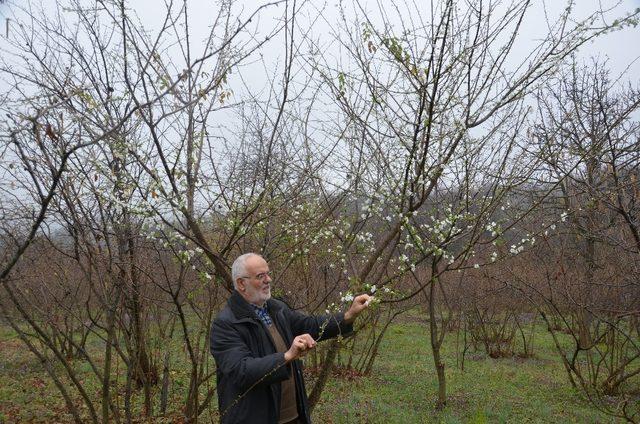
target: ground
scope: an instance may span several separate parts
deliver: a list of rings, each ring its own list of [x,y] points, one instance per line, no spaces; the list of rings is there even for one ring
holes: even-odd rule
[[[392,325],[381,347],[379,357],[370,376],[355,376],[351,373],[337,372],[330,381],[313,415],[314,423],[472,423],[497,422],[522,423],[526,422],[545,423],[573,422],[580,423],[617,422],[593,407],[570,387],[563,368],[553,349],[548,336],[542,327],[537,331],[534,357],[492,359],[480,352],[472,352],[467,355],[464,372],[456,366],[455,347],[455,334],[449,334],[443,350],[446,367],[448,403],[442,412],[434,412],[435,395],[437,384],[428,338],[428,327],[417,319],[409,319]],[[28,353],[14,333],[3,327],[0,334],[0,423],[29,422],[71,422],[60,396],[35,357]],[[179,422],[187,371],[180,368],[179,353],[174,362],[172,393],[169,412],[166,417],[152,420],[154,422]],[[215,409],[202,417],[204,422],[217,422]],[[87,365],[76,359],[74,366],[88,373]]]
[[[426,325],[415,323],[403,323],[391,327],[387,338],[383,341],[380,356],[370,377],[361,377],[351,381],[333,378],[314,416],[315,422],[326,423],[490,423],[594,423],[615,422],[615,420],[599,412],[585,401],[570,387],[564,370],[545,334],[539,331],[535,357],[526,359],[510,358],[493,359],[481,353],[468,354],[463,371],[456,367],[454,336],[449,337],[445,347],[445,355],[448,401],[446,408],[440,412],[434,412],[437,385]]]

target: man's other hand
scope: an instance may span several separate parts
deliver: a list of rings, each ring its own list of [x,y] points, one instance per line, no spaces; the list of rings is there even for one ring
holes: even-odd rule
[[[308,334],[303,334],[295,337],[289,350],[285,354],[285,361],[289,362],[304,356],[312,349],[316,347],[316,341]]]

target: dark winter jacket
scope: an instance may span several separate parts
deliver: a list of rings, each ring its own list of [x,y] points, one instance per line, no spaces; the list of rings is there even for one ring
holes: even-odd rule
[[[309,408],[303,380],[301,361],[295,360],[286,366],[283,353],[277,353],[273,340],[266,327],[259,319],[249,304],[235,290],[226,305],[213,322],[210,341],[211,351],[217,366],[217,392],[222,423],[239,423],[274,424],[278,422],[281,396],[280,383],[288,379],[293,371],[295,377],[297,402],[300,422],[310,423]],[[352,326],[343,322],[343,314],[319,316],[308,316],[293,310],[280,300],[270,299],[267,303],[269,312],[286,345],[290,346],[294,337],[307,333],[317,340],[331,338],[341,334],[346,335],[352,331]]]

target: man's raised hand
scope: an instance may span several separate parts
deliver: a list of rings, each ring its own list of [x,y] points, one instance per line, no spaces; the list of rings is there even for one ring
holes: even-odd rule
[[[349,324],[353,323],[357,317],[362,311],[368,307],[370,303],[374,298],[367,294],[362,294],[354,298],[353,302],[348,311],[345,313],[344,318],[345,322]]]

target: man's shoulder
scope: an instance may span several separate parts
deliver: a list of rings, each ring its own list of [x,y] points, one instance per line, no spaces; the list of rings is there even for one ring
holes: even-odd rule
[[[269,305],[270,312],[286,311],[290,311],[294,309],[284,300],[285,299],[272,297],[267,301],[268,307]]]
[[[233,312],[228,304],[227,304],[220,310],[214,319],[214,322],[221,322],[234,321],[237,319],[236,318]]]

